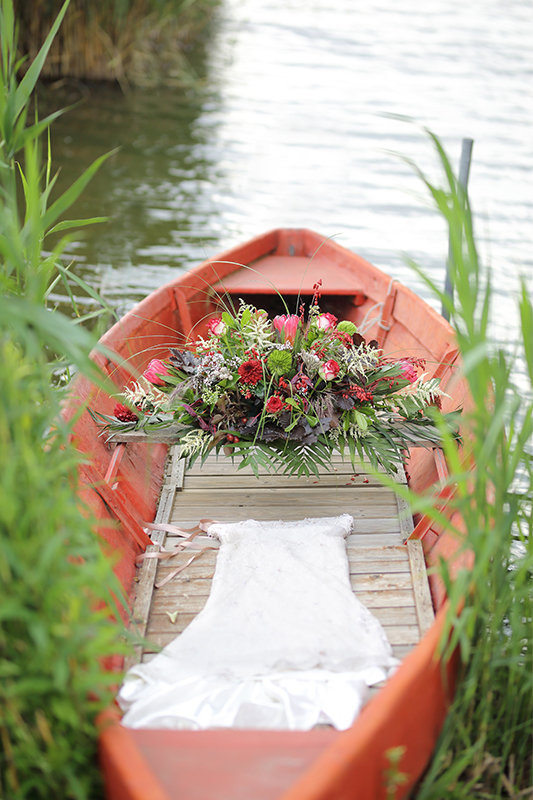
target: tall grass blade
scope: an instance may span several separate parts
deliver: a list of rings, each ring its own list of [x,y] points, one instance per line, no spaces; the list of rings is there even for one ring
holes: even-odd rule
[[[70,0],[65,0],[51,28],[49,33],[35,58],[20,83],[15,93],[13,114],[16,118],[27,105],[40,75],[45,61],[52,43],[62,22],[68,7]]]
[[[78,198],[94,175],[105,161],[117,151],[113,150],[97,158],[69,188],[47,209],[43,216],[43,227],[45,231],[49,230],[60,216],[67,211],[70,207]]]

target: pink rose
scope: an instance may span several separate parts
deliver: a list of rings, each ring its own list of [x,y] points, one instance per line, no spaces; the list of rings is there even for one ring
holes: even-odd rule
[[[334,360],[330,360],[322,364],[319,368],[319,374],[323,379],[327,381],[332,380],[337,377],[340,370],[339,364]]]
[[[272,323],[274,328],[283,336],[283,340],[286,342],[294,343],[297,331],[298,328],[301,322],[300,318],[296,315],[281,315],[274,317]]]
[[[414,366],[410,361],[406,359],[402,359],[399,363],[401,370],[398,378],[409,381],[410,383],[414,383],[417,379],[417,374],[416,370]]]
[[[166,365],[159,359],[152,359],[149,363],[147,368],[143,374],[143,377],[153,384],[156,385],[164,385],[165,381],[160,378],[162,376],[171,374],[170,373]]]
[[[316,322],[317,327],[321,330],[326,331],[335,326],[337,322],[337,317],[330,313],[326,312],[321,314],[317,317]]]
[[[208,329],[209,333],[217,337],[221,336],[225,333],[227,329],[226,325],[221,318],[214,318],[209,321],[208,325]]]

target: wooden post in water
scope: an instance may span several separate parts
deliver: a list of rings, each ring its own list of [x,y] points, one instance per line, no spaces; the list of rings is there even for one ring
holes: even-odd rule
[[[466,197],[472,153],[473,140],[465,137],[462,141],[462,145],[458,181],[459,185],[462,187]],[[453,299],[453,293],[454,289],[451,278],[450,269],[450,264],[452,257],[451,237],[449,241],[448,256],[445,281],[444,291],[446,295]],[[448,310],[443,303],[441,313],[444,318],[449,321],[450,315]]]

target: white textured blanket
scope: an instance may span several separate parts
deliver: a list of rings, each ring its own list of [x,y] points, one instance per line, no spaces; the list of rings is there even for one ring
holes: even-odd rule
[[[318,518],[292,522],[260,522],[252,520],[233,524],[211,524],[208,533],[221,541],[211,593],[205,607],[183,633],[147,664],[137,665],[128,672],[119,694],[119,703],[126,712],[122,724],[133,727],[190,728],[218,727],[308,729],[319,723],[329,723],[342,730],[350,726],[364,701],[368,685],[381,681],[396,663],[381,625],[351,591],[344,538],[351,531],[352,517],[345,515],[333,518]]]

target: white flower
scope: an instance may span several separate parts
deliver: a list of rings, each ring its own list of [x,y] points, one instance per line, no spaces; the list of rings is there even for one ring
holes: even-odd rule
[[[180,448],[180,457],[186,457],[192,455],[202,449],[207,440],[211,438],[210,434],[203,430],[199,429],[197,430],[190,431],[180,438],[179,442]]]

